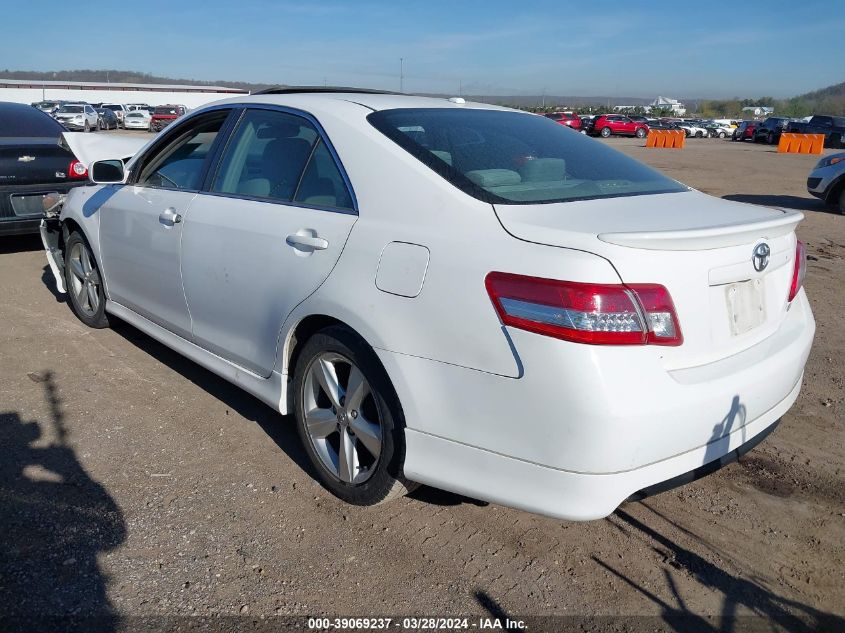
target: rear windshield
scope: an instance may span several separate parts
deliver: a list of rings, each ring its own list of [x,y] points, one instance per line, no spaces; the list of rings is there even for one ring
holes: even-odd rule
[[[598,141],[591,139],[547,118],[516,112],[475,109],[427,109],[384,110],[370,114],[368,119],[374,127],[461,190],[482,201],[501,204],[531,204],[686,191],[685,187]]]
[[[84,109],[83,106],[69,105],[71,106],[64,106],[60,107],[57,111],[59,113],[82,113]]]
[[[15,104],[4,105],[0,103],[0,137],[53,137],[57,138],[67,129],[49,115],[38,109],[28,106],[20,107]]]
[[[160,115],[177,115],[178,113],[177,109],[174,107],[160,106],[155,108],[154,113]]]

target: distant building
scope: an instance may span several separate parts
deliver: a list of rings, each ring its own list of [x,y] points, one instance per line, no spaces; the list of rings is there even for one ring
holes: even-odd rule
[[[773,113],[775,108],[772,107],[758,106],[748,106],[742,108],[742,112],[747,112],[753,114],[753,116],[760,116],[769,115]]]
[[[668,108],[672,110],[672,114],[677,115],[683,115],[687,112],[685,105],[681,102],[675,99],[667,98],[659,95],[650,105],[649,109],[656,108],[665,109],[663,108]]]
[[[114,103],[145,103],[153,106],[174,103],[183,104],[190,108],[195,108],[209,102],[248,93],[244,90],[219,86],[187,85],[137,84],[121,83],[26,80],[0,79],[0,101],[31,103],[47,100],[81,101],[91,103],[105,102]]]

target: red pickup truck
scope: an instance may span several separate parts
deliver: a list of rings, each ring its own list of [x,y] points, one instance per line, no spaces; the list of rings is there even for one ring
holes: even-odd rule
[[[150,122],[150,132],[159,132],[172,122],[187,113],[187,107],[183,105],[177,105],[169,104],[155,107]]]

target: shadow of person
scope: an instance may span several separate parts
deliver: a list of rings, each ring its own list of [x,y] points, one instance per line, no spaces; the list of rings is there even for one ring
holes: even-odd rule
[[[107,596],[107,578],[99,567],[97,556],[116,547],[125,539],[126,527],[121,511],[105,489],[89,477],[66,440],[61,409],[51,373],[37,375],[37,380],[44,382],[48,402],[52,408],[51,428],[23,419],[15,412],[0,412],[0,445],[4,450],[0,462],[0,614],[0,629],[5,630],[114,630],[119,620]]]
[[[677,607],[671,604],[595,555],[591,557],[602,568],[624,582],[660,607],[663,620],[677,631],[709,631],[727,633],[743,630],[768,631],[784,630],[797,633],[840,632],[845,630],[845,619],[835,614],[824,612],[811,606],[779,595],[751,579],[733,574],[680,544],[678,540],[662,533],[652,526],[619,508],[608,521],[621,529],[620,520],[631,534],[639,533],[657,554],[665,557],[673,567],[682,571],[700,587],[722,595],[722,608],[718,618],[703,618],[688,606],[669,571],[664,568],[664,576]],[[694,537],[702,543],[702,539]]]

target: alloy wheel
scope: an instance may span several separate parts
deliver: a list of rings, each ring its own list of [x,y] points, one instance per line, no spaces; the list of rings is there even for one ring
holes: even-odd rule
[[[92,317],[97,314],[100,304],[100,293],[101,279],[89,249],[82,243],[77,242],[71,249],[69,261],[71,274],[70,289],[80,310],[86,315]]]
[[[335,352],[325,352],[314,358],[306,370],[302,396],[303,410],[306,431],[321,465],[334,477],[347,484],[359,484],[368,480],[376,470],[383,446],[383,429],[382,416],[369,383],[359,368],[347,358]]]

